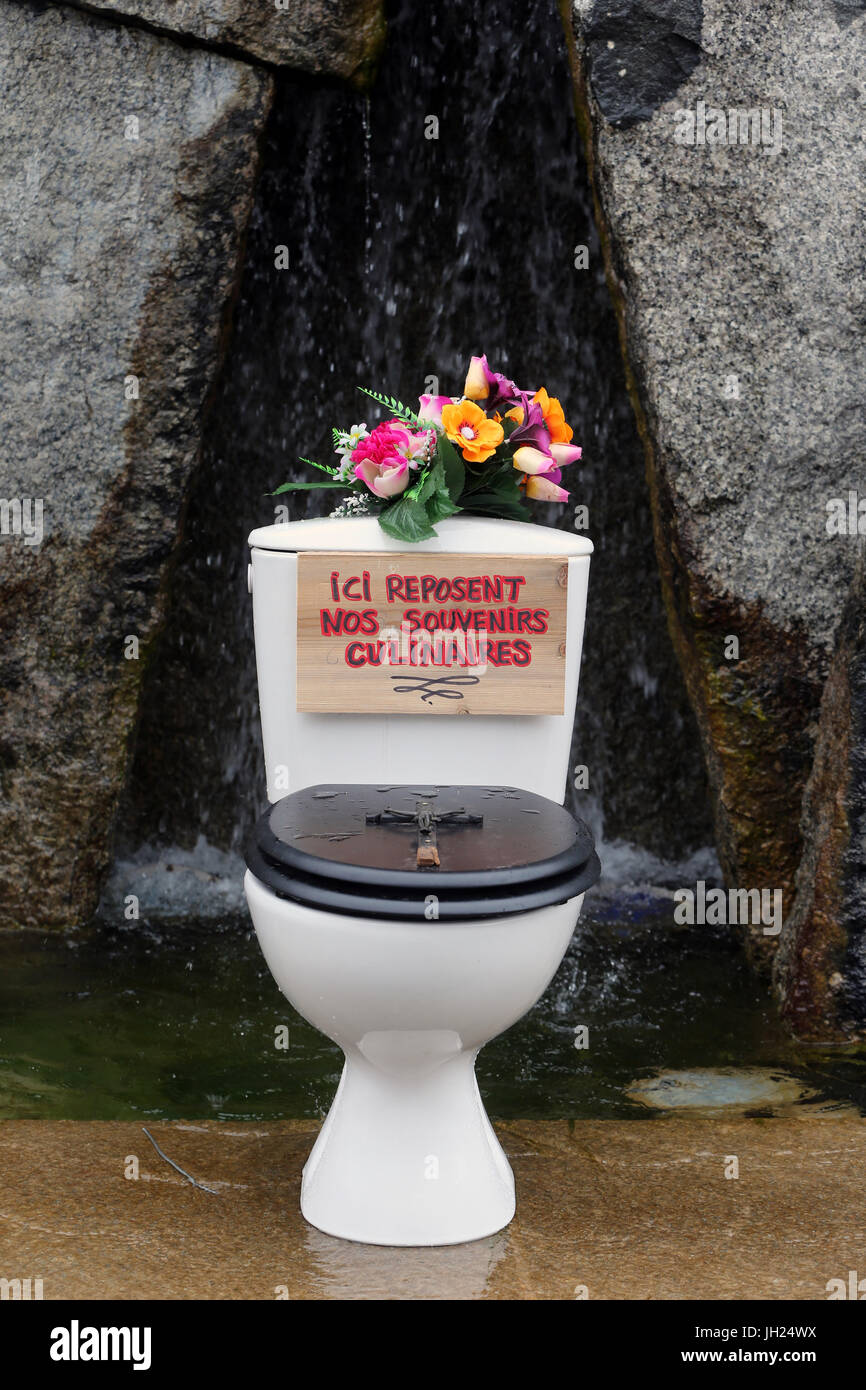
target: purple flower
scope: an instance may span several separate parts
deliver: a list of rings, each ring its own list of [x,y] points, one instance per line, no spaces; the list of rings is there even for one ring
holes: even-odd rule
[[[529,446],[551,457],[551,440],[540,403],[532,400],[529,392],[522,392],[518,407],[522,412],[523,418],[509,436],[508,441],[510,447]]]
[[[521,400],[524,395],[514,383],[502,374],[490,371],[486,356],[472,356],[464,387],[464,397],[478,402],[489,413],[511,405]]]

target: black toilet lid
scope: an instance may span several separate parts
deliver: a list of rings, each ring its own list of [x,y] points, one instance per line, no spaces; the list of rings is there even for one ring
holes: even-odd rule
[[[247,846],[246,861],[253,874],[281,897],[344,915],[431,920],[430,897],[435,897],[435,920],[455,920],[514,914],[565,901],[585,891],[601,874],[590,830],[557,803],[518,788],[492,786],[325,784],[298,791],[273,804],[257,823]]]

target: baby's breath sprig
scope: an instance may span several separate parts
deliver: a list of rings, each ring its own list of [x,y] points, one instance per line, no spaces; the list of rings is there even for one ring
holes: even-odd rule
[[[338,518],[369,515],[374,513],[374,508],[371,504],[372,500],[362,495],[350,494],[343,498],[341,502],[328,516]]]

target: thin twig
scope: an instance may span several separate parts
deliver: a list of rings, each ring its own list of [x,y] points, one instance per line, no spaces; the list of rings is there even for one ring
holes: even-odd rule
[[[142,1127],[143,1131],[159,1155],[171,1166],[179,1173],[183,1176],[195,1187],[215,1195],[219,1195],[216,1190],[208,1187],[200,1183],[164,1153],[146,1127]]]

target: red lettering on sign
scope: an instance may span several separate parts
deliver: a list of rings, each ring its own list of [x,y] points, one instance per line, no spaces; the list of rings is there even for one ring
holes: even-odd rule
[[[320,625],[322,636],[328,636],[358,633],[374,636],[379,630],[377,614],[375,609],[361,611],[338,609],[333,612],[323,608],[320,612]]]

